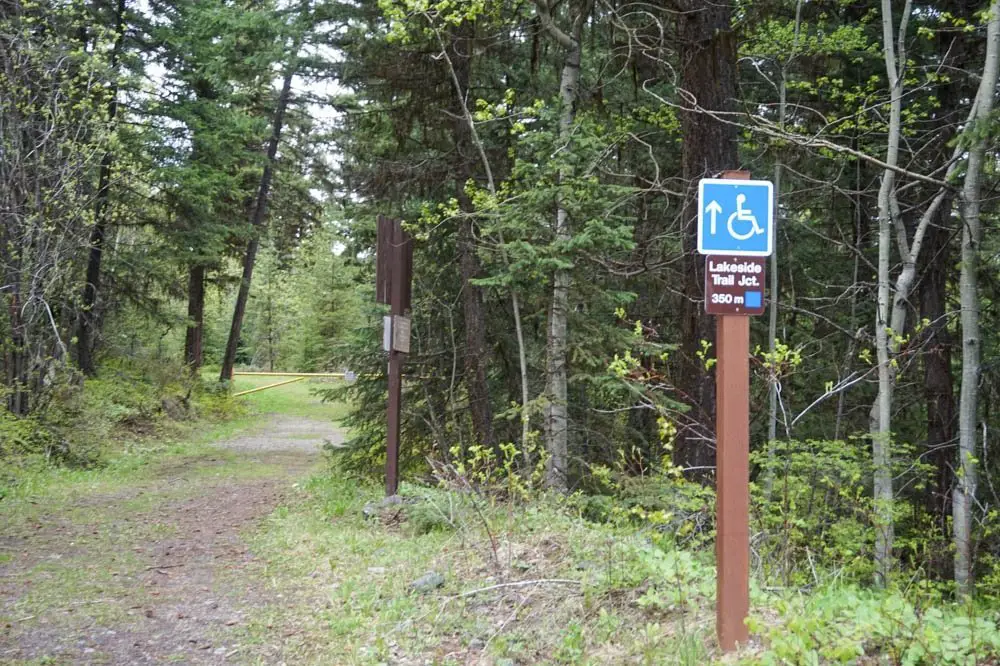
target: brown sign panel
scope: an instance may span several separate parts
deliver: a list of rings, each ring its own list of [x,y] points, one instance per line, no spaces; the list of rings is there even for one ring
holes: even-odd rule
[[[393,306],[393,313],[401,314],[411,308],[411,292],[413,245],[412,238],[402,228],[402,222],[379,215],[377,220],[376,267],[376,302]]]
[[[393,274],[391,281],[400,281],[399,290],[399,298],[398,309],[393,309],[394,314],[402,314],[411,309],[413,250],[413,242],[411,236],[402,229],[401,221],[395,221],[394,236],[394,259],[392,269]]]
[[[392,249],[394,221],[380,214],[377,218],[376,267],[376,302],[388,305],[391,301],[391,295],[390,291],[391,281]]]
[[[723,255],[707,255],[705,259],[705,313],[717,315],[759,315],[764,313],[765,309],[764,297],[766,257],[747,257]]]

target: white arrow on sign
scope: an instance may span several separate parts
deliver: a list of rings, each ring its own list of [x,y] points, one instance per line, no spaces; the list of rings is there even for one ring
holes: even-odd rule
[[[710,215],[710,233],[714,236],[716,233],[716,220],[718,215],[722,213],[722,206],[717,201],[713,200],[706,206],[706,210]]]

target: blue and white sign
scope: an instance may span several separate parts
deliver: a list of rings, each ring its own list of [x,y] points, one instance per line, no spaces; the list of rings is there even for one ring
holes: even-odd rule
[[[702,254],[725,254],[739,256],[771,256],[773,249],[773,184],[768,181],[717,179],[702,179],[699,183],[698,251]]]

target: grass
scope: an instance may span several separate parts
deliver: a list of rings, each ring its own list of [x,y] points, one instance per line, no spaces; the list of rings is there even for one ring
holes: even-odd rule
[[[249,569],[217,570],[219,588],[238,588],[248,574],[266,589],[264,605],[250,610],[240,640],[247,648],[239,658],[244,663],[275,663],[274,645],[280,645],[280,662],[302,664],[460,663],[525,664],[602,664],[606,663],[701,664],[710,660],[711,628],[695,604],[669,610],[661,604],[641,605],[635,582],[623,574],[634,566],[636,535],[585,523],[565,504],[548,498],[526,506],[498,505],[465,494],[403,485],[414,504],[388,509],[376,521],[364,518],[361,509],[381,497],[381,489],[330,471],[297,486],[290,498],[259,527],[244,535],[257,557]],[[171,537],[169,525],[155,520],[118,523],[115,514],[155,516],[164,504],[200,493],[207,482],[275,476],[281,469],[248,456],[218,449],[213,443],[256,427],[266,413],[328,421],[343,418],[345,407],[320,403],[313,391],[326,383],[311,379],[235,398],[247,410],[224,422],[197,425],[174,440],[133,444],[101,470],[43,470],[24,482],[0,506],[0,515],[12,532],[29,534],[40,523],[62,542],[60,559],[39,559],[24,572],[28,591],[4,612],[6,622],[49,616],[70,630],[84,617],[105,626],[129,622],[121,609],[144,601],[126,582],[142,564],[130,547]],[[411,589],[411,583],[430,571],[444,576],[442,587],[423,593]],[[233,384],[234,392],[266,385],[281,379],[239,376]],[[65,600],[87,605],[78,614]],[[5,554],[9,565],[16,554]]]
[[[403,489],[415,504],[385,509],[378,520],[365,519],[361,508],[379,498],[381,489],[361,484],[335,472],[312,480],[293,504],[274,513],[261,530],[248,538],[260,559],[258,575],[267,580],[276,601],[254,616],[246,640],[264,646],[279,631],[294,637],[285,643],[281,658],[288,663],[327,664],[433,663],[438,664],[705,664],[711,660],[712,626],[704,612],[711,604],[686,603],[675,607],[639,603],[643,595],[623,573],[636,565],[633,557],[646,546],[635,534],[585,523],[560,501],[547,498],[528,506],[492,505],[462,493],[410,486]],[[411,583],[430,571],[444,576],[442,587],[422,594],[410,588]]]
[[[340,420],[348,413],[345,405],[324,403],[316,396],[315,390],[327,388],[342,381],[337,379],[310,378],[300,381],[235,398],[252,409],[255,413],[275,413],[320,420]],[[238,376],[233,380],[233,391],[238,392],[281,382],[290,378],[276,377]]]
[[[343,407],[321,403],[306,386],[293,385],[234,399],[242,407],[230,411],[230,418],[175,424],[156,437],[119,442],[116,447],[119,453],[110,457],[102,467],[93,469],[35,466],[20,470],[0,502],[0,519],[5,537],[35,544],[35,554],[25,559],[21,547],[0,545],[0,566],[19,566],[16,582],[27,590],[0,614],[0,624],[18,621],[22,625],[43,616],[54,616],[69,621],[78,604],[87,604],[86,616],[92,621],[109,622],[122,621],[121,609],[126,599],[137,604],[137,591],[131,588],[122,572],[133,573],[138,561],[129,551],[130,544],[151,543],[172,536],[170,526],[156,519],[158,509],[166,504],[199,494],[209,484],[283,475],[282,467],[217,447],[217,443],[258,427],[269,413],[280,412],[329,422],[341,418]],[[251,378],[236,382],[236,391],[259,382]],[[116,516],[136,516],[149,515],[149,520],[119,521]],[[116,600],[112,605],[101,602],[104,597]]]
[[[103,467],[95,469],[43,466],[31,467],[18,472],[17,482],[5,490],[6,495],[0,503],[0,515],[11,521],[17,512],[11,508],[44,499],[47,508],[68,506],[80,498],[114,493],[119,489],[152,479],[163,474],[163,469],[208,457],[218,458],[230,463],[228,470],[209,469],[206,473],[252,474],[257,473],[241,464],[241,457],[232,452],[218,449],[214,444],[237,436],[260,425],[268,414],[284,414],[329,422],[342,420],[348,409],[344,405],[324,403],[312,392],[320,383],[305,381],[232,399],[236,408],[224,419],[176,424],[161,436],[120,442],[119,454],[111,456]],[[268,384],[275,378],[237,377],[232,388],[234,392]]]
[[[0,581],[10,598],[0,603],[0,637],[38,631],[47,636],[77,635],[94,626],[128,626],[136,620],[127,611],[154,602],[134,580],[145,568],[142,547],[179,536],[167,508],[219,484],[267,477],[289,481],[283,505],[243,534],[254,557],[231,568],[223,558],[213,566],[212,595],[250,587],[263,591],[225,638],[240,641],[239,663],[350,664],[538,664],[883,663],[888,655],[908,655],[904,663],[987,664],[1000,650],[996,613],[930,599],[916,604],[897,590],[878,592],[845,585],[771,595],[754,590],[751,627],[764,646],[722,657],[714,642],[714,568],[710,552],[677,549],[665,532],[624,522],[621,526],[587,523],[575,498],[540,496],[528,503],[507,503],[462,491],[403,484],[406,504],[385,507],[371,519],[362,510],[381,499],[382,488],[353,479],[334,467],[293,485],[278,457],[269,458],[217,448],[216,443],[258,426],[267,413],[327,421],[343,418],[345,407],[321,403],[312,391],[323,384],[303,381],[235,399],[247,408],[226,421],[189,424],[169,438],[130,442],[105,467],[93,470],[45,469],[30,471],[0,502],[4,541],[0,541],[0,572],[16,572]],[[411,584],[431,571],[444,577],[442,585],[424,592]],[[237,377],[234,391],[272,383],[275,378]]]

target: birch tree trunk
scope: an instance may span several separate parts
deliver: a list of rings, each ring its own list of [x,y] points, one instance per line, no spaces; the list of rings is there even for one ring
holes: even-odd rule
[[[962,379],[959,408],[959,453],[957,485],[953,492],[953,531],[955,548],[954,575],[959,594],[966,597],[972,592],[971,514],[977,486],[976,435],[981,340],[979,314],[978,272],[978,256],[982,233],[980,215],[982,174],[986,148],[986,136],[982,131],[982,124],[990,116],[996,91],[1000,57],[1000,0],[991,2],[987,34],[987,48],[982,76],[974,110],[973,122],[967,124],[966,129],[974,138],[968,149],[968,163],[961,196],[962,239],[960,285],[962,348]]]
[[[895,185],[901,135],[901,116],[903,91],[902,70],[905,59],[902,47],[897,59],[891,0],[881,0],[884,49],[884,57],[890,92],[890,111],[887,144],[886,165],[878,195],[879,247],[877,278],[877,306],[875,338],[878,363],[878,396],[872,411],[870,429],[873,452],[874,476],[873,490],[876,538],[875,551],[876,584],[887,585],[892,568],[893,526],[892,506],[893,498],[891,463],[891,412],[895,371],[890,347],[892,340],[890,333],[890,259],[894,221],[898,219],[898,204]],[[900,22],[899,37],[901,47],[904,41],[912,2],[906,1]]]
[[[554,271],[552,293],[547,332],[545,434],[547,452],[549,456],[546,474],[546,485],[557,490],[566,490],[568,459],[568,380],[567,369],[569,290],[572,282],[569,269],[561,268]],[[563,147],[569,143],[575,116],[575,107],[581,71],[581,35],[592,5],[586,0],[578,4],[570,33],[565,33],[555,25],[548,4],[543,0],[536,0],[536,6],[543,25],[549,33],[565,50],[565,59],[561,74],[560,90],[559,142]],[[554,238],[557,245],[567,243],[571,237],[568,212],[561,200],[557,204],[557,211],[554,228]],[[563,168],[559,175],[561,181],[571,175]]]

